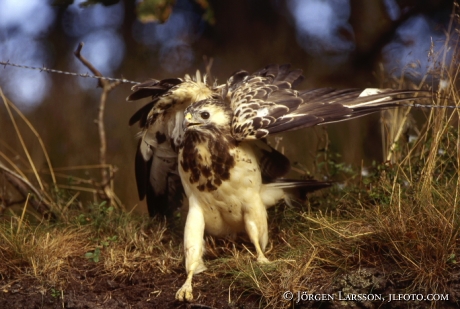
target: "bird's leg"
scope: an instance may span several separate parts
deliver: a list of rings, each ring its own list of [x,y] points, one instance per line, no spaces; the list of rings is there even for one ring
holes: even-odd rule
[[[176,293],[176,299],[182,301],[190,301],[193,299],[192,290],[192,278],[194,274],[204,271],[206,268],[202,260],[204,242],[203,238],[204,234],[205,222],[203,213],[201,207],[192,195],[189,199],[189,208],[186,221],[184,235],[184,241],[185,261],[187,277],[186,281]]]
[[[246,208],[244,212],[244,220],[246,232],[247,232],[251,241],[254,245],[257,253],[257,261],[260,263],[268,263],[268,260],[263,253],[268,242],[268,233],[267,214],[266,209],[261,200],[260,200],[253,204],[257,204]]]

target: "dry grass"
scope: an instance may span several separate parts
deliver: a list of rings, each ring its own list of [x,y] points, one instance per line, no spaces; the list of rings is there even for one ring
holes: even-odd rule
[[[164,223],[123,213],[101,205],[97,205],[88,212],[78,214],[74,212],[73,216],[69,214],[70,220],[65,223],[32,223],[15,216],[9,217],[9,221],[2,220],[0,226],[0,274],[2,279],[8,283],[4,290],[14,282],[30,278],[38,280],[45,289],[55,289],[64,290],[73,276],[87,268],[97,272],[97,276],[107,276],[114,280],[123,280],[139,272],[154,272],[171,273],[171,269],[177,269],[182,260],[182,254],[179,246],[172,246],[172,241],[167,241],[164,235],[166,229]]]

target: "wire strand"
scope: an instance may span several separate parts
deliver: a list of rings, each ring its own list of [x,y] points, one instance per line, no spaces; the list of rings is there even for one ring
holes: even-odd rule
[[[27,69],[37,70],[41,72],[44,72],[61,74],[73,76],[83,77],[88,78],[101,79],[118,82],[123,83],[135,84],[139,84],[140,82],[133,81],[126,79],[108,77],[91,75],[87,73],[77,73],[58,70],[47,68],[45,66],[41,67],[38,67],[22,65],[11,63],[8,61],[0,61],[0,65],[3,65],[5,69],[7,65],[8,66],[9,66]]]
[[[91,75],[87,73],[80,73],[70,72],[59,70],[52,69],[44,67],[38,67],[23,65],[12,63],[8,61],[0,61],[0,65],[3,65],[4,67],[9,66],[27,69],[37,70],[41,72],[44,72],[60,74],[87,78],[102,79],[112,81],[123,83],[136,84],[140,84],[140,82],[133,81],[126,79],[108,77]],[[420,108],[446,108],[455,109],[459,108],[458,106],[446,105],[448,106],[434,105],[427,105],[415,103],[411,104],[403,103],[399,106],[413,107]]]

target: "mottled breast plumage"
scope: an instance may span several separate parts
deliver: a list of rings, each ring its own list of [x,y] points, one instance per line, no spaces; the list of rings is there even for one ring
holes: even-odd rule
[[[230,136],[224,136],[216,128],[212,127],[207,128],[207,132],[200,132],[193,130],[187,130],[181,147],[182,155],[180,159],[180,164],[185,173],[190,173],[189,180],[190,184],[196,186],[199,191],[214,191],[221,185],[223,181],[230,179],[231,170],[235,165],[235,159],[232,150],[237,147],[236,141]]]

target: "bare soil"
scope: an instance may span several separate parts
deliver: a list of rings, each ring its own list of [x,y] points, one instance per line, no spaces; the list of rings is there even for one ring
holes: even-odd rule
[[[185,279],[185,275],[182,269],[175,269],[171,274],[153,273],[136,273],[126,279],[117,279],[111,278],[106,275],[99,275],[98,264],[83,258],[76,258],[71,261],[74,271],[66,283],[64,291],[55,291],[32,278],[8,278],[2,275],[0,284],[3,288],[0,294],[0,308],[49,309],[67,308],[72,309],[86,309],[107,308],[111,309],[126,308],[192,308],[211,309],[215,308],[246,309],[265,307],[261,296],[252,294],[238,287],[238,281],[234,281],[229,292],[230,281],[225,278],[218,278],[209,271],[194,277],[194,301],[190,303],[177,302],[174,297],[175,293]],[[374,269],[361,269],[353,273],[340,275],[334,280],[334,284],[330,286],[330,278],[316,278],[318,282],[324,284],[325,289],[317,293],[333,294],[341,291],[345,293],[366,293],[369,283],[376,287],[374,293],[386,296],[400,291],[396,283]],[[460,284],[452,282],[453,289],[448,301],[434,303],[410,301],[377,302],[333,301],[305,301],[286,303],[287,307],[300,309],[305,308],[429,308],[433,307],[444,308],[458,308],[456,300],[460,293]],[[459,278],[456,274],[452,278]]]
[[[111,278],[106,275],[100,275],[98,264],[84,258],[74,258],[71,262],[73,271],[70,275],[63,291],[55,291],[32,278],[23,278],[19,279],[12,277],[8,278],[1,274],[0,286],[4,288],[0,292],[0,308],[48,309],[55,308],[89,309],[96,308],[108,308],[112,309],[123,308],[244,308],[259,308],[259,297],[248,295],[242,297],[239,302],[229,304],[228,285],[223,284],[222,280],[209,273],[195,276],[194,285],[194,296],[196,300],[190,303],[184,303],[175,300],[175,293],[185,280],[185,274],[183,269],[174,270],[172,274],[154,273],[135,273],[131,277],[124,279]],[[242,295],[242,291],[232,290],[233,299]]]

